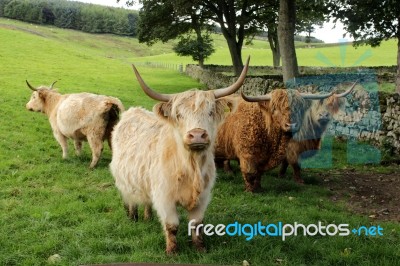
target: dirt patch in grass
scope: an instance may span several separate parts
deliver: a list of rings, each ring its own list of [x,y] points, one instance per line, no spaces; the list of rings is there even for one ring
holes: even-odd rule
[[[369,218],[382,221],[396,221],[400,222],[400,166],[396,165],[385,173],[378,173],[374,171],[357,171],[354,169],[330,171],[326,173],[322,174],[323,180],[323,185],[329,189],[333,194],[330,199],[333,201],[344,201],[350,210],[355,213],[368,216]]]

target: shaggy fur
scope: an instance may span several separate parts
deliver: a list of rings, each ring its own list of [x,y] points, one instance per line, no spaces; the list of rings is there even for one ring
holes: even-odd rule
[[[46,113],[48,117],[54,136],[61,146],[64,160],[68,155],[68,151],[67,138],[73,138],[77,156],[81,153],[82,145],[82,141],[88,141],[92,152],[92,160],[89,168],[95,167],[101,155],[103,147],[103,141],[107,139],[111,148],[111,132],[119,118],[119,113],[123,111],[124,107],[119,99],[112,97],[87,93],[67,94],[63,95],[56,91],[44,86],[42,86],[32,93],[30,101],[25,105],[28,110]]]
[[[226,119],[219,129],[216,142],[215,154],[216,160],[239,160],[240,167],[247,191],[255,192],[261,189],[261,177],[264,172],[277,166],[284,160],[287,146],[291,138],[291,133],[287,125],[291,123],[297,123],[297,129],[302,122],[304,112],[309,106],[309,102],[304,100],[297,91],[282,89],[276,89],[271,94],[273,98],[269,101],[254,103],[246,102],[241,99],[237,99],[238,103],[237,111],[230,114]]]
[[[300,130],[294,134],[288,145],[285,159],[282,163],[279,175],[283,176],[286,172],[288,165],[292,166],[294,172],[293,176],[296,182],[303,183],[300,173],[301,170],[299,162],[300,158],[305,159],[314,156],[321,147],[321,140],[324,133],[328,127],[333,115],[334,115],[344,106],[345,100],[333,95],[324,100],[314,101],[307,100],[311,102],[311,108],[306,111]]]
[[[169,254],[177,251],[176,234],[179,223],[177,205],[183,206],[189,213],[189,220],[194,219],[198,224],[203,221],[204,213],[209,202],[211,192],[216,176],[213,152],[217,126],[225,118],[225,109],[232,106],[233,102],[226,98],[216,99],[212,91],[190,91],[177,94],[169,101],[156,104],[151,112],[141,108],[131,108],[124,113],[113,134],[113,155],[110,170],[115,178],[115,182],[129,213],[137,213],[138,204],[142,204],[149,208],[153,206],[157,213],[162,224],[166,238],[166,252]],[[205,133],[201,136],[207,139],[207,144],[201,148],[189,146],[193,140],[192,131],[200,131]],[[204,249],[201,236],[193,235],[193,244],[200,250]]]

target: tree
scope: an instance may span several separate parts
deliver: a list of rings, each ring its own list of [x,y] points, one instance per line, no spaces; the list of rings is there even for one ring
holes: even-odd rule
[[[299,75],[298,68],[297,59],[294,42],[294,38],[296,15],[296,9],[295,0],[280,0],[279,13],[278,34],[278,38],[280,46],[280,52],[282,56],[282,70],[283,78],[284,82],[294,78]]]
[[[199,18],[203,26],[212,26],[212,24],[218,24],[227,43],[236,75],[239,75],[243,67],[242,54],[242,49],[245,38],[254,35],[259,26],[258,17],[259,13],[268,8],[270,1],[260,0],[220,0],[216,1],[206,0],[194,0],[190,1],[180,0],[173,0],[169,1],[165,0],[141,0],[143,6],[140,13],[140,21],[138,31],[139,41],[145,42],[149,44],[158,41],[165,41],[176,38],[181,34],[187,33],[190,29],[194,29],[191,24],[193,15]],[[136,2],[127,0],[128,5]]]
[[[192,59],[199,62],[199,66],[202,67],[204,66],[204,60],[212,54],[215,50],[213,47],[211,36],[207,34],[205,35],[198,35],[194,39],[192,34],[185,37],[181,37],[180,41],[172,48],[178,55],[183,56],[192,56]]]
[[[314,30],[314,25],[322,25],[323,22],[328,13],[327,8],[323,0],[315,0],[311,1],[307,0],[296,0],[296,32],[309,32],[309,39],[311,39],[311,34]],[[278,24],[279,0],[271,0],[269,1],[265,1],[266,5],[262,12],[258,12],[258,16],[257,20],[258,24],[257,27],[263,31],[267,31],[267,36],[273,56],[273,66],[279,66],[281,57],[278,38],[278,29],[277,31]]]
[[[328,6],[335,21],[340,20],[343,24],[345,30],[351,34],[354,39],[353,45],[356,46],[367,44],[373,47],[379,46],[383,40],[387,40],[393,38],[397,38],[397,65],[396,90],[400,95],[400,6],[398,0],[367,0],[329,0]]]
[[[201,15],[207,25],[214,24],[218,26],[228,45],[236,76],[241,72],[243,66],[242,57],[242,50],[243,44],[246,39],[251,39],[254,35],[264,31],[268,31],[268,39],[272,51],[274,66],[279,66],[280,58],[280,53],[277,30],[279,0],[220,0],[216,1],[206,0],[194,0],[190,1],[180,0],[165,1],[149,0],[142,0],[138,2],[143,4],[141,16],[141,23],[139,29],[145,27],[143,31],[144,35],[139,34],[139,41],[143,35],[143,39],[148,43],[159,41],[165,41],[176,38],[176,32],[182,29],[178,26],[180,22],[185,21],[195,11],[196,14]],[[311,6],[310,2],[318,2],[314,6],[323,4],[323,0],[315,0],[311,1],[303,0],[299,0],[302,6]],[[312,20],[314,13],[309,12],[300,18],[306,17]],[[130,0],[126,0],[127,5],[131,5],[138,1]],[[190,10],[186,7],[189,6],[193,9],[188,13],[184,13]],[[180,6],[184,6],[184,8],[180,8],[181,12],[177,12]],[[189,29],[185,28],[183,30],[187,31]],[[151,5],[152,9],[147,8]],[[304,10],[301,7],[299,11]]]
[[[327,19],[329,12],[328,8],[326,4],[323,0],[315,0],[311,1],[307,0],[297,0],[296,3],[297,10],[296,15],[296,32],[299,33],[306,32],[306,43],[310,43],[312,38],[311,34],[315,31],[315,26],[322,27],[323,24]]]

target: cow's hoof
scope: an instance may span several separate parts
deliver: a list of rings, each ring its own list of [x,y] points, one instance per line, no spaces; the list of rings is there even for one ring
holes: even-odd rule
[[[207,252],[207,251],[203,243],[202,242],[198,243],[200,242],[193,242],[193,244],[195,248],[198,252],[203,253]]]
[[[265,191],[262,187],[246,187],[245,191],[247,192],[256,193],[261,193]]]
[[[177,255],[178,251],[178,249],[176,245],[174,245],[170,247],[167,247],[165,251],[166,253],[166,255],[171,256]]]

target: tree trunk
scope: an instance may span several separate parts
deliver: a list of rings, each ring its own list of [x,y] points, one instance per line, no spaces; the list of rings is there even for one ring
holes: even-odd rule
[[[276,67],[280,66],[280,61],[281,57],[279,45],[277,32],[275,27],[275,30],[274,31],[271,27],[268,27],[268,39],[272,53],[273,59],[273,66]]]
[[[273,67],[278,67],[280,66],[281,54],[280,56],[279,46],[278,49],[272,50],[273,60]]]
[[[199,66],[200,68],[204,68],[204,57],[202,56],[200,56],[199,61]]]
[[[399,28],[398,37],[398,42],[397,59],[397,67],[396,84],[396,91],[399,95],[400,93],[400,25],[397,27]],[[399,22],[400,24],[400,20],[399,18]]]
[[[243,68],[242,53],[241,55],[242,50],[239,46],[236,41],[236,37],[232,37],[228,34],[224,34],[225,38],[226,38],[231,57],[234,69],[234,72],[236,76],[239,76]]]
[[[201,28],[198,24],[194,17],[192,15],[192,22],[194,26],[194,30],[196,34],[197,39],[197,43],[203,43],[203,39],[202,35]],[[198,50],[199,56],[199,65],[202,69],[204,66],[204,55],[203,51]],[[199,48],[202,49],[202,47]]]
[[[295,4],[295,0],[280,0],[279,12],[278,29],[278,38],[281,56],[282,56],[282,67],[283,79],[285,83],[290,80],[298,76],[298,67],[296,53],[294,43],[295,21],[295,15],[296,11]]]

